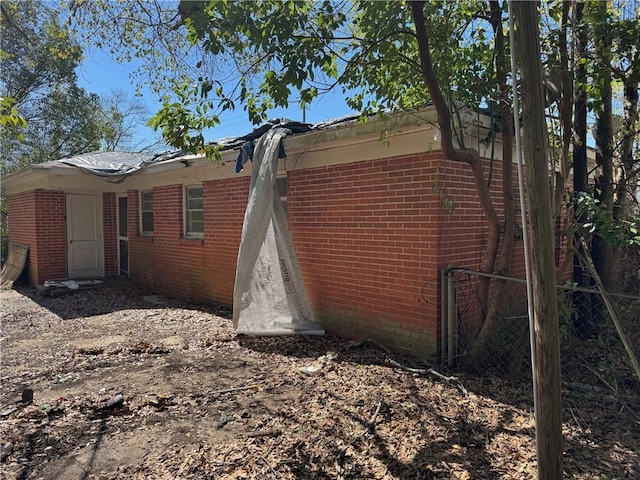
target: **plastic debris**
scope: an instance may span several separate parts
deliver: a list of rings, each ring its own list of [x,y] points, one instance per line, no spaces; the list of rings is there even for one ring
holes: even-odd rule
[[[320,356],[317,360],[322,362],[324,363],[328,363],[337,360],[338,356],[337,352],[329,351],[324,355]]]
[[[328,351],[325,355],[318,357],[316,363],[302,367],[298,370],[302,373],[309,375],[313,375],[318,373],[324,368],[329,365],[338,358],[338,354],[332,351]],[[329,367],[330,370],[333,367]]]
[[[322,370],[321,366],[314,365],[310,365],[308,366],[302,367],[298,370],[305,374],[312,375],[316,374]]]
[[[124,401],[124,397],[122,393],[117,394],[111,398],[104,404],[103,409],[112,409],[122,405]]]

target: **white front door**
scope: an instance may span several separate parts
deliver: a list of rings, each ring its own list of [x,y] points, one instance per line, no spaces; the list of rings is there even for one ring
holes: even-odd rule
[[[67,233],[67,254],[68,276],[74,278],[104,276],[103,258],[101,200],[99,195],[67,194],[66,199]]]

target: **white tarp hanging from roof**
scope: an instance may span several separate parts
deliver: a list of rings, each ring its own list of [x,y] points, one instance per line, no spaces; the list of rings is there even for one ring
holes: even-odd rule
[[[233,308],[233,323],[237,333],[257,335],[278,335],[301,334],[323,335],[324,331],[315,323],[307,297],[292,240],[288,228],[285,211],[276,187],[279,144],[289,131],[283,128],[272,128],[261,137],[254,150],[249,198],[245,216],[237,263]]]

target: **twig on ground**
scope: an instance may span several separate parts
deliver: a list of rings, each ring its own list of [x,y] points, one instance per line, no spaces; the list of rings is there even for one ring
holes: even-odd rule
[[[431,368],[427,369],[421,369],[408,367],[401,364],[391,359],[387,359],[387,363],[390,365],[408,372],[417,374],[426,375],[431,375],[447,383],[455,385],[465,397],[468,397],[468,392],[466,389],[458,379],[457,377],[451,376],[447,376]]]
[[[254,431],[246,433],[247,438],[248,437],[266,437],[277,436],[281,434],[281,431],[277,429],[266,429],[268,430],[264,430]]]
[[[259,387],[259,385],[255,384],[253,385],[252,385],[237,387],[213,391],[212,394],[219,394],[235,392],[240,391],[253,389],[257,390]]]
[[[600,374],[595,370],[589,366],[585,364],[585,368],[589,370],[592,374],[608,387],[612,392],[617,399],[618,393],[618,389],[612,385]]]
[[[582,429],[582,426],[578,420],[574,412],[573,413],[573,409],[569,408],[569,412],[570,411],[572,415],[574,420],[580,429]]]
[[[374,413],[370,419],[367,423],[368,427],[372,429],[375,425],[375,421],[380,411],[382,405],[382,401],[379,401],[376,408]]]

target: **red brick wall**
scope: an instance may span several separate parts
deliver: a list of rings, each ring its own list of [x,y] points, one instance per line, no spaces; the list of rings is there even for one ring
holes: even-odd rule
[[[438,258],[438,267],[441,271],[451,265],[476,270],[480,270],[480,262],[486,246],[487,236],[487,226],[484,213],[480,205],[477,192],[469,165],[443,160],[439,167],[438,184],[440,207],[439,213]],[[459,281],[456,288],[458,313],[461,323],[460,332],[465,342],[475,337],[481,324],[477,299],[478,276],[459,274],[455,278]],[[493,166],[490,190],[494,208],[502,224],[504,220],[504,207],[502,199],[502,182],[501,161],[496,161]],[[515,240],[512,261],[512,270],[510,277],[525,278],[523,242],[520,237]],[[505,293],[521,298],[526,298],[526,286],[519,283],[509,282]],[[517,224],[521,232],[522,226],[516,172],[514,167],[514,203]],[[489,178],[489,161],[485,162],[485,177]],[[445,209],[445,205],[456,206],[453,211]]]
[[[438,152],[293,171],[289,172],[287,193],[289,222],[312,306],[327,331],[349,337],[371,336],[400,351],[427,357],[436,353],[440,319],[438,282],[440,270],[451,264],[477,269],[486,238],[486,227],[469,167],[443,160]],[[132,278],[156,292],[195,301],[231,305],[237,255],[247,197],[249,177],[204,182],[205,235],[202,240],[183,239],[182,185],[154,188],[154,236],[139,236],[138,191],[129,191],[129,223]],[[492,191],[495,198],[500,198],[500,173],[494,169]],[[448,202],[456,208],[449,212],[445,207]],[[502,216],[502,204],[498,202],[496,208]]]
[[[440,207],[439,212],[439,253],[438,268],[445,268],[450,264],[457,266],[478,270],[486,242],[487,230],[485,216],[480,204],[470,167],[465,164],[442,160],[438,170],[439,174],[438,186]],[[504,222],[504,206],[502,200],[502,178],[500,162],[495,161],[491,175],[491,195],[494,201],[494,207],[501,222]],[[514,251],[512,276],[524,278],[524,260],[521,240],[516,240]],[[522,228],[517,185],[517,178],[514,178],[514,204],[518,226]],[[456,208],[448,212],[445,206],[449,200]],[[485,172],[488,179],[489,161],[485,165]]]
[[[209,285],[211,297],[217,302],[227,306],[232,306],[238,248],[240,243],[245,210],[247,205],[250,177],[237,177],[231,179],[206,182],[204,186],[205,232],[204,239],[206,246],[206,252],[205,267],[211,281]]]
[[[65,193],[61,191],[45,190],[36,190],[36,212],[38,253],[38,283],[42,283],[45,279],[62,278],[67,277],[66,246]]]
[[[328,331],[351,337],[371,336],[399,350],[427,356],[434,353],[439,316],[435,297],[423,294],[437,277],[437,234],[438,202],[432,191],[435,170],[439,161],[437,153],[289,172],[287,195],[290,227],[313,308]],[[205,231],[203,240],[182,239],[182,185],[154,188],[154,236],[150,237],[139,236],[138,191],[129,191],[129,214],[131,269],[133,279],[159,293],[180,298],[231,305],[237,255],[249,185],[249,177],[204,182]]]
[[[112,192],[102,194],[103,222],[103,234],[104,266],[105,276],[113,276],[118,275],[118,255],[117,232],[116,195]]]
[[[8,216],[9,238],[11,242],[17,242],[29,245],[28,274],[29,282],[33,284],[41,283],[46,279],[63,278],[67,276],[66,254],[65,194],[61,191],[47,190],[39,190],[8,196]]]
[[[231,179],[203,182],[204,208],[204,234],[202,239],[183,238],[183,185],[175,185],[153,188],[154,210],[154,236],[139,236],[139,208],[138,191],[129,191],[129,208],[130,267],[132,279],[156,292],[197,302],[216,303],[228,306],[232,305],[236,260],[246,205],[249,181],[248,177],[239,177]]]
[[[423,154],[290,172],[288,183],[289,224],[293,235],[308,292],[315,311],[328,331],[351,337],[371,336],[398,350],[425,356],[435,353],[438,316],[435,298],[422,296],[437,277],[436,265],[437,251],[437,200],[432,191],[435,169],[439,160],[438,154]]]
[[[36,283],[38,273],[35,250],[37,246],[36,233],[35,192],[30,192],[7,196],[7,214],[9,241],[29,245],[30,249],[28,257],[28,263],[25,267],[28,277],[29,282]]]

